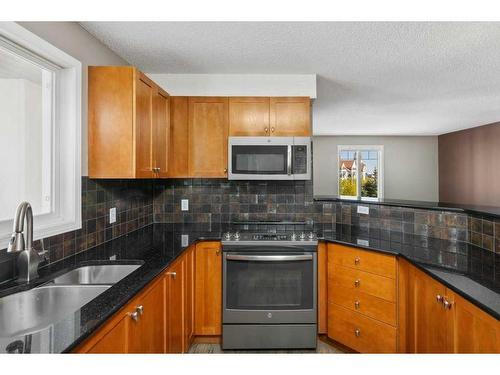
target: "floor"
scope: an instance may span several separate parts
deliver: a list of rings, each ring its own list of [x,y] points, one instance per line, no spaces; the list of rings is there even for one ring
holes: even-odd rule
[[[345,352],[339,348],[330,345],[320,340],[318,340],[316,349],[308,350],[230,350],[222,351],[220,344],[212,344],[196,343],[191,346],[189,353],[194,354],[238,354],[242,353],[275,354],[273,353],[283,354],[287,353],[294,354],[310,353],[331,354],[341,354]]]

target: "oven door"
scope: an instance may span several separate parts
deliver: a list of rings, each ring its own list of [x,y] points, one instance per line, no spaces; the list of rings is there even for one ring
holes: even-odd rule
[[[271,180],[275,179],[279,180],[294,179],[292,168],[293,137],[229,137],[228,162],[228,179],[261,180]]]
[[[223,260],[223,324],[272,324],[285,323],[289,324],[300,323],[316,323],[316,293],[316,252],[225,252]]]

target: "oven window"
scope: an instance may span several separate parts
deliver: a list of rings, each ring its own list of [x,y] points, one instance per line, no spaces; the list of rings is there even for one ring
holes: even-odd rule
[[[300,310],[313,308],[314,293],[313,284],[313,260],[289,261],[251,261],[227,260],[226,271],[226,308],[231,309],[258,310]]]
[[[250,146],[240,146],[234,145],[232,148],[232,173],[245,174],[287,174],[287,146],[264,146],[260,145]]]

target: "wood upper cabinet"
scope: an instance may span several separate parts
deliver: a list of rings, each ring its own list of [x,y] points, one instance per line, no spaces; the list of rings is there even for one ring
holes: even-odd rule
[[[89,178],[146,178],[161,177],[152,169],[160,167],[156,162],[165,164],[161,154],[168,155],[168,117],[164,115],[168,108],[168,94],[160,88],[150,79],[134,67],[124,66],[97,66],[88,68],[88,104]],[[167,99],[167,103],[161,101],[158,96]]]
[[[167,289],[166,299],[167,303],[167,324],[166,345],[168,353],[182,353],[185,347],[184,343],[184,339],[185,289],[185,260],[183,256],[182,258],[178,260],[169,268],[165,274],[165,277]]]
[[[270,136],[270,98],[266,97],[229,97],[229,136]]]
[[[168,94],[160,89],[157,89],[154,95],[153,100],[154,109],[153,114],[154,115],[153,120],[154,129],[153,136],[153,167],[156,168],[156,177],[165,178],[169,176],[168,171],[169,167],[170,149],[170,138],[171,134],[170,125],[170,103]]]
[[[221,319],[222,311],[222,258],[220,242],[201,242],[196,245],[195,262],[195,324],[194,329],[196,335],[220,335],[222,330],[222,323]]]
[[[189,126],[189,138],[188,151],[189,175],[192,177],[227,177],[228,109],[228,98],[220,97],[189,97],[189,104],[188,120]]]
[[[168,176],[174,178],[189,177],[188,155],[189,135],[188,112],[188,97],[178,97],[172,96],[170,99],[170,119],[171,131],[170,152]]]
[[[311,136],[311,103],[309,97],[270,97],[270,135],[275,136]]]

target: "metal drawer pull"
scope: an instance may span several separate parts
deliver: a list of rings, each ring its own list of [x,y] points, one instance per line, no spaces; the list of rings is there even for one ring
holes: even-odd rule
[[[359,287],[360,285],[360,281],[358,278],[354,283],[355,287]]]
[[[247,255],[230,254],[226,255],[226,260],[232,260],[255,261],[295,261],[310,260],[314,257],[310,254],[296,255]]]
[[[176,272],[167,272],[166,275],[172,276],[173,279],[176,279]]]
[[[436,294],[436,298],[437,302],[442,303],[443,303],[443,296],[442,296],[438,294],[437,296]]]
[[[355,329],[354,333],[356,337],[360,337],[361,332],[359,328],[358,328],[356,329]]]
[[[445,299],[443,299],[443,305],[445,309],[451,309],[453,304],[453,303],[448,301]]]
[[[265,126],[264,130],[267,134],[268,131],[268,128],[266,127]]]
[[[355,266],[356,265],[359,265],[360,263],[360,258],[358,257],[356,257],[354,261]]]
[[[131,318],[135,321],[138,321],[139,317],[139,313],[137,311],[129,314]]]
[[[136,311],[139,315],[143,315],[144,313],[144,309],[143,305],[140,305],[136,307]]]
[[[360,308],[360,301],[358,300],[356,300],[354,304],[356,310]]]

